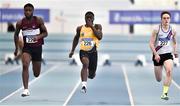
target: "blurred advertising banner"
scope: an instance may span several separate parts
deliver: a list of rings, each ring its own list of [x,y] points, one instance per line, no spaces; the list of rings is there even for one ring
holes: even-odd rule
[[[22,9],[14,9],[10,8],[12,9],[0,9],[0,22],[16,22],[18,20],[23,18],[24,16],[24,10]],[[44,19],[45,22],[49,22],[49,16],[50,18],[49,9],[35,9],[34,11],[34,15],[38,16]]]
[[[121,10],[123,11],[119,10],[112,10],[110,11],[109,12],[109,23],[112,24],[159,24],[161,21],[161,16],[160,16],[162,11],[158,10],[159,11],[145,10]],[[178,24],[180,24],[180,11],[177,11],[173,10],[168,12],[172,13],[171,14],[171,23]]]

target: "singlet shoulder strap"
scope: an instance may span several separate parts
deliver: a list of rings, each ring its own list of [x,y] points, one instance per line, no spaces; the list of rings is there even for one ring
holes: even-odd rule
[[[161,27],[161,25],[159,25],[158,30],[156,34],[156,40],[157,42],[157,38],[158,38]]]
[[[161,28],[161,25],[160,24],[157,32],[157,34],[158,36]]]

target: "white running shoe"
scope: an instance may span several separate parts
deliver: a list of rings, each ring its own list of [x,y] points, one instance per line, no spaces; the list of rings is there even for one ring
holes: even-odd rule
[[[81,91],[82,93],[86,93],[87,89],[87,87],[86,86],[82,86]]]
[[[30,93],[28,89],[24,89],[24,90],[21,96],[23,97],[31,95],[30,94]]]
[[[169,96],[168,98],[167,94],[162,94],[161,97],[161,99],[165,100],[169,100]]]

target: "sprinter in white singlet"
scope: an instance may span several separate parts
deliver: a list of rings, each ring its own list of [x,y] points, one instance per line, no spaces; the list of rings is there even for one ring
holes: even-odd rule
[[[170,25],[171,16],[170,12],[166,11],[163,11],[161,14],[161,24],[153,30],[149,44],[153,54],[153,58],[152,58],[154,65],[154,70],[156,79],[159,83],[162,79],[162,73],[163,67],[164,67],[166,75],[163,85],[163,92],[161,96],[161,99],[167,100],[169,99],[168,95],[168,91],[171,83],[172,78],[173,60],[173,54],[177,60],[178,56],[177,45],[176,35],[176,32],[174,28]]]

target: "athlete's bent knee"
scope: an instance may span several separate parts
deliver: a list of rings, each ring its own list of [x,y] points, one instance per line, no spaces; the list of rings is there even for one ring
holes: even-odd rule
[[[170,77],[172,73],[170,72],[172,71],[167,71],[167,77]]]
[[[95,70],[89,70],[89,73],[88,78],[90,79],[94,79],[96,75],[95,71],[96,72]]]
[[[34,77],[37,77],[41,74],[38,73],[34,73]]]
[[[162,79],[155,79],[159,82],[161,82]]]
[[[83,64],[83,69],[88,69],[88,64]]]
[[[41,74],[38,72],[34,72],[33,75],[34,73],[34,77],[37,77]]]
[[[162,78],[157,77],[159,78],[157,78],[156,76],[156,80],[159,82],[161,82]]]

